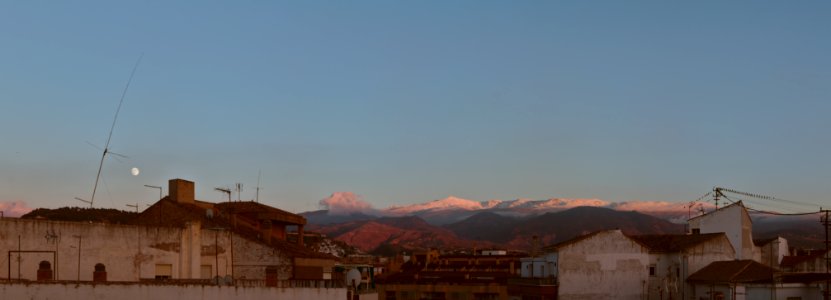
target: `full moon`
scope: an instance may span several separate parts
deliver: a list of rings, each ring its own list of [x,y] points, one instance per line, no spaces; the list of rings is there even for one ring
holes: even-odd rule
[[[134,176],[138,176],[140,172],[141,171],[137,168],[135,167],[131,169],[131,174]]]

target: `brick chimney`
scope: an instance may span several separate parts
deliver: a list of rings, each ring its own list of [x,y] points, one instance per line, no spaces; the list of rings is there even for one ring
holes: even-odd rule
[[[194,182],[181,179],[170,179],[169,182],[169,189],[170,199],[178,203],[195,203],[195,186]]]

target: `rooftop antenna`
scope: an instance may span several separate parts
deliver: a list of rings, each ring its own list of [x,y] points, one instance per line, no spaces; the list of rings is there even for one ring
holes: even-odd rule
[[[259,201],[259,190],[261,189],[260,184],[261,174],[261,170],[259,170],[258,175],[257,185],[255,189],[256,191],[255,201],[258,203]]]
[[[238,195],[238,202],[241,202],[241,193],[243,189],[243,184],[241,183],[236,183],[236,187],[235,190],[237,191]]]
[[[134,204],[126,204],[127,207],[130,207],[135,208],[137,214],[139,211],[138,212],[139,207],[138,203]]]
[[[225,194],[227,194],[228,198],[228,202],[231,202],[231,190],[228,188],[215,188],[215,190],[221,192]]]
[[[131,72],[130,76],[121,96],[108,137],[101,158],[93,190],[92,195],[89,201],[84,200],[76,197],[75,199],[89,204],[92,208],[94,204],[94,200],[104,161],[106,157],[109,152],[109,146],[116,122],[125,97],[131,82],[136,71],[140,63],[143,56],[143,52],[136,62]]]
[[[715,209],[718,210],[718,203],[720,199],[721,196],[723,196],[722,190],[724,190],[720,187],[716,187],[713,189],[714,195],[713,197],[715,205]]]

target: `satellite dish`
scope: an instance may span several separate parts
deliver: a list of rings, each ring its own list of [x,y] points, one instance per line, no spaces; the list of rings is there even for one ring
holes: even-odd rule
[[[361,272],[356,269],[352,269],[347,272],[346,277],[346,285],[349,286],[353,286],[353,282],[355,286],[360,285],[362,279]]]

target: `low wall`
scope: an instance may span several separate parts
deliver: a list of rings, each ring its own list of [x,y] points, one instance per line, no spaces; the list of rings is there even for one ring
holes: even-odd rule
[[[113,283],[100,284],[82,283],[54,282],[52,283],[0,283],[0,299],[65,299],[69,300],[104,299],[137,300],[142,299],[175,299],[179,300],[240,299],[334,299],[340,300],[346,299],[346,288],[285,288],[263,287],[245,287],[202,285],[164,285],[127,283],[123,284]]]

